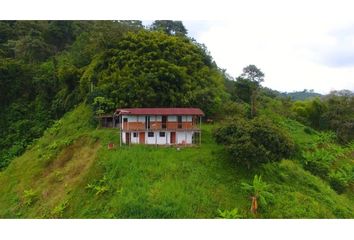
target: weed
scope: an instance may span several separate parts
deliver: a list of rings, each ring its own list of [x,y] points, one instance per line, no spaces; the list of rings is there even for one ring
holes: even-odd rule
[[[37,193],[32,189],[28,189],[30,190],[24,190],[23,200],[23,204],[26,206],[30,206],[36,201],[38,196],[37,197]]]
[[[56,206],[51,212],[51,216],[54,218],[61,218],[63,215],[64,211],[68,206],[68,200],[65,200],[65,201]]]
[[[86,188],[87,189],[93,190],[95,193],[95,195],[101,195],[109,191],[110,189],[109,185],[107,183],[108,179],[105,175],[103,178],[93,183],[87,185]]]
[[[217,211],[219,218],[226,219],[237,219],[242,218],[242,214],[240,214],[239,210],[236,208],[235,208],[231,210],[224,210],[218,209]]]

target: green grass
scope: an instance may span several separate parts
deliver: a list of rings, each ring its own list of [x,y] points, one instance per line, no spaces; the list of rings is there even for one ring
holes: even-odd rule
[[[340,195],[331,189],[327,182],[304,170],[298,160],[285,160],[279,163],[266,164],[258,169],[249,170],[238,167],[225,155],[223,148],[215,143],[212,136],[213,128],[218,125],[203,125],[202,146],[185,148],[145,146],[140,145],[119,147],[119,132],[115,129],[96,129],[91,122],[92,112],[86,105],[80,105],[51,128],[20,157],[14,160],[5,171],[0,172],[0,218],[219,218],[221,212],[228,212],[237,209],[237,214],[244,218],[336,218],[354,218],[352,192]],[[253,216],[249,213],[250,201],[248,194],[241,190],[241,182],[251,182],[255,174],[261,174],[266,182],[270,184],[274,199],[265,207],[260,206],[258,216]],[[279,123],[288,129],[292,137],[299,145],[310,146],[314,144],[318,134],[314,133],[309,136],[304,130],[304,126],[292,120],[283,120]],[[106,146],[111,142],[115,143],[116,148],[110,151]]]

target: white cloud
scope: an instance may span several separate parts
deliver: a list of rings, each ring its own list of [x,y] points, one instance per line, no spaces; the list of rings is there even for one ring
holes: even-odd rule
[[[255,64],[266,74],[264,85],[280,91],[288,91],[310,89],[323,93],[327,93],[334,89],[347,89],[354,90],[354,29],[347,26],[354,26],[351,13],[346,9],[339,11],[326,4],[314,5],[299,4],[287,6],[283,5],[282,11],[264,12],[258,10],[260,15],[252,14],[248,15],[243,11],[239,11],[240,14],[233,16],[221,21],[206,21],[208,27],[204,26],[201,30],[197,31],[193,21],[184,21],[188,29],[192,29],[191,34],[200,42],[205,44],[219,67],[227,69],[228,73],[235,77],[241,74],[243,68],[249,64]],[[319,7],[324,9],[317,12],[311,11]],[[303,7],[307,11],[299,12]],[[247,9],[247,4],[241,9]]]

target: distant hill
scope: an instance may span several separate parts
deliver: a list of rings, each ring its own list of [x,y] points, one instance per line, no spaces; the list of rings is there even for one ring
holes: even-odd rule
[[[282,96],[289,97],[293,100],[305,100],[311,98],[319,97],[323,96],[322,94],[314,92],[313,90],[309,90],[305,89],[302,91],[296,91],[288,93],[288,92],[281,93]]]

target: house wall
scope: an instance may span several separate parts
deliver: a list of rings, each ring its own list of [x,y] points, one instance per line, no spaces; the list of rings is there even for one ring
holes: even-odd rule
[[[148,132],[147,130],[145,137],[146,135],[146,144],[160,144],[158,145],[166,144],[170,144],[170,137],[169,132],[165,131],[165,137],[160,137],[159,132],[161,131],[154,131],[154,137],[148,137]]]
[[[169,131],[164,131],[165,133],[165,137],[160,137],[159,132],[161,131],[154,131],[154,137],[148,137],[148,132],[150,131],[145,131],[145,144],[156,144],[161,145],[170,144],[170,136],[171,132]],[[179,144],[192,144],[192,139],[193,131],[183,131],[181,132],[176,132],[176,143]],[[131,136],[131,143],[134,144],[138,144],[139,142],[139,132],[137,132],[137,137],[134,137],[134,132],[130,132]],[[126,142],[126,133],[122,131],[122,143],[125,144]]]
[[[193,132],[177,132],[176,135],[176,140],[177,144],[184,144],[182,143],[191,144],[192,142],[192,136]]]

